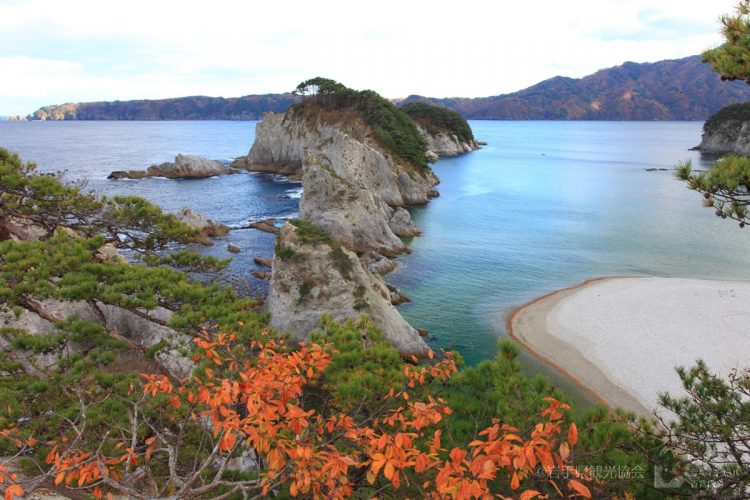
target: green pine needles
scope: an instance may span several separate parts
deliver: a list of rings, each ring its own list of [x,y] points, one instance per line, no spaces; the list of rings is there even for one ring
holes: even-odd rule
[[[304,96],[303,103],[294,106],[301,108],[312,105],[316,105],[328,110],[343,111],[353,111],[361,116],[364,121],[370,128],[376,141],[397,159],[422,169],[429,169],[426,142],[409,116],[390,102],[372,90],[355,91],[333,80],[319,77],[300,83],[294,91],[295,95]]]
[[[429,133],[434,134],[444,131],[451,135],[455,135],[461,142],[470,142],[474,140],[473,132],[465,118],[457,112],[449,109],[431,105],[423,102],[406,103],[401,109],[414,120],[424,127]]]

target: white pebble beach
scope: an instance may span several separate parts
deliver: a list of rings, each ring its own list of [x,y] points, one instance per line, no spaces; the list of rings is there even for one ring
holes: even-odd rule
[[[651,415],[658,407],[658,394],[664,392],[682,396],[682,385],[675,370],[675,366],[692,366],[697,359],[703,359],[713,372],[725,376],[732,368],[750,367],[750,282],[648,277],[602,278],[544,296],[514,311],[508,321],[510,335],[537,356],[565,373],[602,401],[612,406],[619,406],[641,415]]]

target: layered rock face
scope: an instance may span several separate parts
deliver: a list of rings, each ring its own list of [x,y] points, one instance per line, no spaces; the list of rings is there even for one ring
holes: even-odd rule
[[[271,326],[281,331],[290,332],[294,340],[305,340],[311,332],[317,328],[322,314],[329,313],[338,321],[359,317],[365,313],[378,324],[385,337],[403,354],[422,356],[427,354],[428,348],[416,330],[406,322],[391,303],[391,293],[383,281],[365,269],[357,255],[335,242],[323,242],[305,243],[299,235],[300,230],[291,223],[286,223],[279,232],[277,238],[277,250],[272,267],[273,271],[266,306],[271,315]]]
[[[405,205],[424,204],[435,194],[434,185],[440,182],[430,170],[418,171],[413,167],[401,165],[369,139],[367,127],[354,118],[343,122],[326,122],[314,116],[307,116],[294,108],[283,114],[266,114],[263,121],[256,126],[256,139],[248,156],[249,170],[271,172],[301,177],[304,189],[300,204],[300,217],[315,222],[348,248],[359,253],[374,251],[391,257],[408,250],[398,236],[412,236],[419,233],[412,223],[408,211],[396,209]]]
[[[734,119],[708,121],[704,126],[701,142],[695,149],[705,152],[712,153],[731,153],[745,155],[750,155],[750,120]]]
[[[177,154],[174,162],[168,162],[157,165],[153,165],[144,171],[139,170],[121,171],[116,171],[111,173],[107,178],[114,179],[128,178],[137,179],[151,177],[165,177],[171,179],[203,178],[216,175],[233,174],[238,171],[228,167],[219,161],[206,159],[198,156]]]
[[[345,121],[327,121],[292,108],[285,113],[266,113],[262,121],[257,124],[255,141],[248,155],[247,160],[249,170],[303,176],[303,164],[312,160],[321,165],[329,165],[337,175],[355,186],[363,186],[371,190],[390,206],[425,204],[434,193],[433,187],[440,181],[431,171],[416,173],[413,168],[402,166],[370,139],[367,126],[355,117]],[[305,151],[309,152],[309,156],[305,157]]]
[[[322,313],[330,313],[338,320],[356,318],[363,314],[370,316],[399,351],[405,354],[424,355],[428,349],[418,332],[405,321],[391,303],[393,296],[381,276],[396,267],[388,258],[410,251],[400,238],[420,234],[404,205],[424,204],[436,194],[434,187],[439,181],[432,171],[399,163],[371,138],[368,127],[357,116],[309,113],[293,108],[284,114],[266,114],[256,129],[256,140],[247,158],[250,170],[292,175],[301,178],[304,190],[300,202],[300,218],[313,223],[330,236],[334,243],[304,243],[298,236],[294,225],[287,223],[277,235],[277,248],[266,306],[272,316],[271,325],[301,340],[317,327]],[[365,256],[361,262],[357,254]]]
[[[418,129],[427,142],[429,150],[433,152],[436,156],[441,157],[448,156],[448,157],[470,152],[481,148],[477,141],[461,141],[456,135],[444,130],[437,131],[435,134],[431,134],[423,127],[417,124]]]
[[[53,322],[76,316],[84,320],[102,324],[110,332],[116,334],[144,350],[159,344],[165,345],[154,356],[159,365],[176,378],[182,378],[190,375],[194,365],[190,358],[180,353],[180,349],[189,350],[192,338],[167,326],[173,312],[160,307],[150,311],[145,310],[131,311],[121,307],[96,301],[92,302],[74,301],[68,302],[49,299],[43,301],[30,301],[31,309],[23,309],[20,316],[11,311],[0,311],[0,328],[18,329],[40,336],[54,335],[57,331]],[[33,355],[34,365],[46,369],[58,363],[62,353]],[[78,352],[81,347],[70,343],[66,348],[68,352]]]

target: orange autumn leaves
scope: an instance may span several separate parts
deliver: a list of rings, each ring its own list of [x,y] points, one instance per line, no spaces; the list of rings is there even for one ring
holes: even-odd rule
[[[523,499],[543,496],[536,490],[518,491],[523,480],[541,469],[550,475],[553,470],[566,471],[564,483],[549,482],[562,495],[591,497],[583,479],[569,462],[571,447],[578,441],[575,425],[565,425],[566,406],[551,398],[528,439],[522,438],[520,430],[495,422],[464,448],[444,448],[439,423],[453,411],[442,400],[417,390],[433,381],[446,381],[457,369],[451,355],[431,364],[404,364],[405,384],[401,390],[390,390],[380,411],[366,416],[337,413],[324,415],[304,404],[304,387],[317,383],[332,359],[331,347],[310,343],[291,351],[283,341],[268,339],[252,342],[253,359],[240,363],[232,356],[235,335],[223,333],[211,338],[205,334],[194,340],[201,353],[196,361],[208,361],[213,368],[205,368],[190,383],[176,386],[164,375],[143,374],[143,392],[150,397],[167,395],[170,406],[189,412],[193,422],[209,422],[216,445],[216,454],[237,454],[243,450],[253,449],[260,460],[256,492],[266,494],[286,487],[292,496],[309,495],[321,498],[345,498],[360,490],[367,494],[408,488],[409,495],[436,498],[492,498],[501,480]],[[49,457],[56,483],[96,486],[95,496],[101,496],[103,486],[112,489],[123,479],[125,469],[149,461],[154,447],[167,446],[168,435],[156,433],[144,443],[148,450],[138,456],[123,444],[117,456],[105,457],[99,452],[54,448]],[[6,499],[23,493],[12,479],[6,478]]]

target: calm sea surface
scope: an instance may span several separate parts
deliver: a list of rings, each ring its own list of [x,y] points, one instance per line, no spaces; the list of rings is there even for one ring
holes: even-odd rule
[[[473,121],[475,136],[490,143],[478,152],[440,161],[433,167],[442,180],[439,197],[425,207],[411,210],[424,235],[412,241],[413,254],[399,259],[401,267],[388,277],[414,300],[400,311],[413,324],[435,334],[434,347],[458,349],[470,364],[494,354],[497,337],[504,334],[504,315],[511,309],[542,294],[595,277],[614,275],[647,275],[749,280],[750,276],[749,232],[701,207],[701,197],[674,179],[671,171],[645,171],[649,168],[671,169],[676,161],[689,158],[705,167],[710,159],[688,149],[700,142],[701,122],[547,122]],[[90,187],[104,194],[124,193],[141,195],[172,211],[188,206],[235,228],[261,218],[293,216],[298,204],[300,185],[262,174],[245,174],[190,181],[159,180],[107,181],[109,171],[142,168],[172,159],[179,152],[228,161],[247,152],[253,142],[255,122],[201,122],[0,122],[0,144],[39,164],[41,171],[66,170],[68,179],[87,179]],[[204,251],[227,258],[226,242],[242,246],[229,271],[232,281],[256,291],[264,286],[250,277],[253,255],[271,256],[273,235],[245,229],[232,231],[227,239]]]

